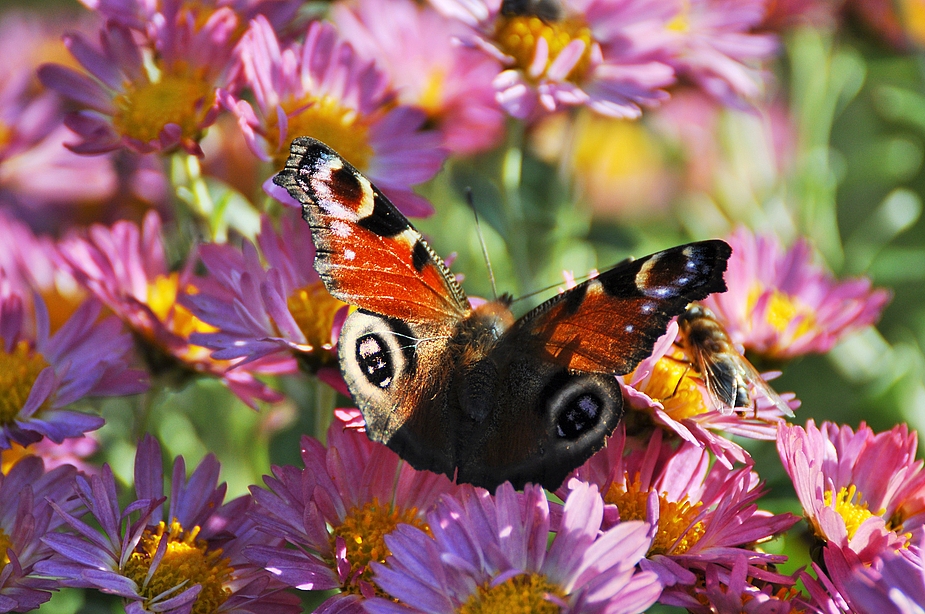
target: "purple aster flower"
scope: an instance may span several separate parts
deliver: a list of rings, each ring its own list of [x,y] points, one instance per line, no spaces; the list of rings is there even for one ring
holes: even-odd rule
[[[860,565],[853,568],[851,577],[845,580],[845,589],[851,600],[852,605],[859,614],[925,614],[925,545],[921,541],[913,548],[904,549],[883,553],[871,567]]]
[[[203,287],[199,293],[182,297],[184,302],[196,317],[218,329],[214,332],[193,333],[190,341],[213,349],[212,358],[222,360],[241,360],[240,365],[259,360],[263,369],[271,369],[277,373],[293,373],[296,369],[296,360],[309,373],[323,368],[338,369],[333,331],[337,314],[343,310],[346,314],[346,305],[329,295],[313,266],[315,252],[309,226],[286,209],[282,215],[280,232],[276,232],[269,217],[263,218],[257,241],[260,252],[246,240],[241,251],[226,245],[205,245],[200,250],[200,255],[213,283]]]
[[[722,321],[733,340],[750,350],[773,359],[788,359],[805,354],[828,352],[843,336],[876,322],[892,294],[884,289],[872,290],[870,279],[860,278],[837,282],[822,268],[812,263],[810,245],[804,240],[799,240],[785,252],[777,239],[769,235],[755,235],[743,228],[732,234],[728,240],[733,249],[725,277],[729,290],[725,293],[712,295],[703,301]]]
[[[215,330],[197,318],[178,302],[179,295],[197,292],[196,280],[190,270],[197,260],[191,257],[184,270],[171,273],[167,265],[159,216],[153,211],[147,214],[141,229],[133,222],[119,221],[110,228],[98,225],[91,227],[85,238],[73,237],[62,244],[61,250],[78,280],[130,327],[150,370],[156,375],[181,384],[194,375],[201,374],[217,377],[247,404],[255,408],[256,400],[275,401],[281,399],[280,395],[255,378],[249,369],[228,369],[235,364],[211,358],[209,349],[190,342],[191,333]]]
[[[544,490],[529,484],[520,495],[507,483],[500,485],[494,498],[482,489],[463,487],[455,497],[445,496],[427,518],[430,534],[415,526],[403,525],[385,539],[392,554],[384,564],[373,563],[376,583],[399,603],[376,597],[365,604],[369,613],[489,611],[544,611],[640,613],[655,602],[662,588],[656,573],[636,569],[652,542],[648,526],[640,522],[624,522],[600,532],[604,504],[595,486],[575,482],[565,504],[554,540],[549,545],[550,511]]]
[[[112,20],[137,31],[152,34],[155,41],[159,21],[163,21],[163,14],[181,15],[199,24],[205,23],[219,10],[232,10],[239,18],[240,23],[245,24],[258,15],[264,15],[276,29],[281,29],[294,19],[303,0],[167,0],[163,1],[151,0],[79,0],[88,8],[97,12],[108,21]],[[237,39],[243,34],[243,26],[237,33]]]
[[[165,497],[161,447],[150,434],[141,441],[135,459],[135,500],[123,509],[119,504],[114,476],[106,464],[100,476],[77,476],[77,493],[100,528],[94,528],[60,506],[54,505],[58,513],[75,534],[53,533],[43,539],[63,560],[43,562],[38,567],[42,573],[59,578],[64,586],[90,588],[122,597],[127,612],[188,612],[198,613],[244,612],[254,613],[301,612],[299,601],[265,571],[250,564],[242,554],[247,545],[275,543],[275,539],[259,531],[247,514],[253,503],[250,497],[244,496],[223,504],[226,487],[218,484],[220,465],[212,455],[207,455],[187,479],[183,457],[177,457],[173,466],[170,497]]]
[[[40,68],[39,76],[46,86],[77,102],[84,109],[68,116],[65,123],[84,139],[70,148],[78,153],[93,154],[126,147],[138,152],[169,151],[179,147],[192,154],[203,155],[199,143],[205,129],[214,122],[220,108],[215,89],[228,84],[233,66],[233,50],[240,36],[241,26],[239,17],[231,8],[223,7],[201,16],[195,11],[185,10],[181,0],[164,0],[147,23],[147,37],[135,35],[129,27],[115,20],[109,21],[100,33],[100,48],[96,48],[80,33],[65,36],[66,45],[88,74],[53,63]]]
[[[111,197],[115,190],[117,178],[109,160],[103,157],[93,158],[79,156],[64,148],[64,143],[74,140],[74,133],[62,125],[64,113],[60,97],[52,92],[42,91],[35,78],[35,63],[60,35],[56,24],[17,14],[5,13],[0,21],[0,56],[3,60],[0,70],[0,204],[15,207],[20,216],[37,219],[56,208],[72,208]]]
[[[503,137],[503,114],[495,99],[495,91],[491,81],[502,70],[497,60],[475,49],[455,44],[454,39],[471,33],[462,22],[447,19],[429,7],[410,0],[363,0],[352,4],[334,4],[333,18],[340,32],[362,58],[373,61],[387,73],[396,91],[399,103],[424,109],[429,119],[444,135],[443,145],[452,152],[468,154],[493,148]]]
[[[719,461],[731,468],[733,462],[750,463],[747,453],[737,444],[719,433],[772,441],[777,437],[777,426],[786,414],[775,396],[768,395],[758,387],[750,391],[755,407],[732,413],[725,412],[713,406],[702,380],[691,367],[691,360],[677,344],[680,332],[676,322],[672,322],[665,334],[656,343],[650,356],[640,363],[634,371],[626,377],[628,386],[624,388],[631,409],[650,414],[658,425],[674,433],[683,440],[705,448],[716,455]],[[791,392],[782,396],[793,410],[801,404]]]
[[[68,466],[62,466],[46,472],[41,459],[33,457],[22,459],[0,473],[0,612],[26,612],[37,608],[51,597],[51,592],[60,587],[59,583],[36,571],[35,564],[52,559],[55,555],[52,550],[42,542],[41,538],[54,531],[62,524],[62,519],[53,513],[51,501],[70,513],[75,513],[80,502],[72,497],[75,468]]]
[[[670,26],[677,34],[671,61],[679,76],[695,83],[703,90],[726,104],[742,108],[747,107],[747,101],[758,98],[762,86],[758,64],[774,55],[778,46],[776,37],[771,34],[758,34],[751,31],[762,24],[767,9],[765,0],[688,0],[677,4],[678,10]]]
[[[98,428],[105,422],[102,418],[66,409],[70,405],[86,397],[136,394],[149,386],[144,373],[128,367],[128,356],[132,348],[131,336],[121,332],[122,324],[114,317],[99,319],[101,304],[94,300],[86,300],[54,334],[50,333],[48,313],[41,296],[33,296],[34,315],[27,312],[20,294],[10,290],[7,282],[0,278],[0,361],[1,384],[0,400],[0,449],[8,449],[13,442],[28,446],[45,437],[57,443]]]
[[[468,41],[501,61],[505,69],[495,78],[498,102],[515,118],[529,118],[540,111],[551,112],[566,106],[585,105],[599,113],[613,117],[634,118],[641,114],[640,105],[653,105],[669,98],[663,88],[675,82],[674,70],[668,65],[668,51],[672,36],[667,27],[675,9],[674,4],[657,0],[564,0],[552,3],[510,3],[529,8],[505,8],[501,0],[431,0],[438,9],[474,28],[479,33]]]
[[[783,562],[785,557],[754,551],[754,545],[784,531],[799,520],[791,514],[775,515],[759,510],[755,504],[764,490],[751,466],[731,469],[717,462],[711,465],[709,451],[685,441],[677,447],[663,440],[662,431],[657,429],[643,446],[636,448],[635,442],[628,442],[632,451],[624,455],[628,443],[624,429],[620,427],[604,448],[577,470],[576,477],[596,485],[602,493],[606,506],[605,527],[617,521],[644,520],[653,527],[654,538],[648,551],[646,568],[657,572],[667,588],[660,599],[665,603],[683,605],[691,599],[688,593],[709,564],[718,564],[730,569],[739,556],[748,564],[748,575],[765,581],[786,582],[785,577],[766,571],[769,565]]]
[[[50,332],[55,332],[71,317],[87,296],[87,292],[78,284],[61,256],[56,243],[48,237],[35,235],[28,226],[0,212],[0,269],[12,288],[23,298],[27,311],[33,310],[32,297],[34,292],[42,296],[49,311]],[[28,321],[30,327],[34,322]]]
[[[99,450],[100,444],[96,434],[90,431],[79,437],[67,438],[62,443],[57,443],[45,438],[38,442],[27,446],[22,446],[14,443],[9,449],[0,451],[0,472],[6,472],[20,459],[32,456],[40,458],[48,470],[67,465],[72,466],[82,473],[87,474],[99,473],[99,467],[86,461]]]
[[[349,412],[339,412],[328,431],[328,448],[308,436],[302,439],[303,469],[289,466],[273,468],[273,476],[264,477],[269,490],[251,488],[257,504],[253,517],[263,531],[286,540],[292,547],[254,546],[248,549],[247,556],[285,583],[301,590],[341,590],[320,606],[317,612],[361,612],[363,599],[376,593],[371,577],[370,563],[384,561],[391,551],[382,538],[404,523],[425,529],[424,514],[431,508],[439,495],[457,488],[444,476],[425,471],[416,471],[385,446],[370,441],[363,431],[346,427],[359,412]]]
[[[396,104],[385,76],[370,62],[361,59],[349,44],[341,40],[332,25],[321,22],[311,23],[303,43],[283,48],[269,23],[259,16],[253,21],[241,44],[242,79],[253,92],[255,106],[224,91],[222,102],[235,113],[247,141],[255,155],[281,168],[289,154],[290,143],[296,136],[309,135],[326,142],[365,174],[407,215],[423,215],[432,212],[430,204],[411,190],[412,185],[428,180],[438,171],[447,153],[439,147],[441,135],[437,132],[423,129],[428,116],[420,110]],[[293,205],[299,204],[268,179],[264,189],[282,202]]]
[[[777,445],[781,460],[793,483],[809,524],[818,539],[839,549],[852,551],[864,563],[869,563],[884,552],[904,547],[911,541],[916,542],[925,534],[925,473],[922,460],[916,460],[917,436],[904,425],[900,425],[878,435],[862,423],[857,432],[848,427],[825,422],[820,429],[810,420],[806,427],[781,425]]]
[[[789,586],[780,586],[769,583],[762,583],[759,587],[748,580],[748,564],[745,557],[736,557],[732,565],[731,570],[719,565],[707,565],[703,585],[696,587],[690,600],[682,606],[693,614],[721,614],[725,613],[748,614],[822,614],[823,610],[814,607],[806,597]]]

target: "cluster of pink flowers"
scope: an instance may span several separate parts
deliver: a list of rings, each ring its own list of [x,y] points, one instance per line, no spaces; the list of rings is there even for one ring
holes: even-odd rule
[[[848,335],[875,323],[892,296],[863,278],[840,282],[815,260],[808,239],[785,248],[774,235],[733,231],[725,292],[704,301],[728,336],[734,365],[741,365],[750,396],[745,406],[718,407],[676,321],[632,373],[620,377],[628,415],[605,445],[551,494],[531,483],[518,493],[506,482],[493,493],[413,468],[387,447],[368,439],[358,410],[342,409],[317,421],[331,426],[301,439],[301,466],[280,465],[247,495],[227,501],[217,458],[208,454],[189,475],[179,454],[166,487],[162,446],[152,435],[141,436],[134,461],[134,493],[119,493],[130,470],[92,461],[105,421],[94,398],[157,394],[202,380],[218,381],[254,410],[286,401],[301,383],[348,395],[338,367],[337,341],[350,307],[330,296],[314,267],[315,246],[290,197],[271,182],[296,136],[313,135],[339,151],[408,216],[427,216],[434,206],[413,188],[431,180],[447,160],[490,152],[523,128],[578,106],[608,118],[636,119],[684,87],[695,88],[717,105],[746,110],[761,97],[781,29],[799,14],[831,20],[823,2],[755,0],[431,0],[337,0],[322,15],[305,9],[303,0],[82,0],[96,21],[45,28],[17,15],[0,23],[0,264],[0,612],[33,610],[64,586],[118,596],[128,612],[299,612],[302,591],[328,591],[320,612],[422,612],[497,611],[642,612],[657,602],[699,612],[916,612],[925,598],[925,476],[915,434],[903,425],[881,433],[828,423],[789,424],[800,404],[793,393],[777,394],[744,355],[780,362],[829,350]],[[774,441],[803,510],[800,515],[763,509],[767,489],[747,439]],[[778,572],[788,557],[761,546],[801,523],[819,545],[810,570]],[[48,39],[47,29],[64,38],[58,55],[42,54],[30,39]],[[247,173],[261,177],[250,194],[229,186]]]

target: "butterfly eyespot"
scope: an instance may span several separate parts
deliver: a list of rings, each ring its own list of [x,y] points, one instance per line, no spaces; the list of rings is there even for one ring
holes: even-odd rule
[[[368,334],[358,338],[356,346],[356,359],[360,369],[367,381],[383,389],[387,388],[391,385],[394,375],[394,370],[388,350],[377,335]]]
[[[604,404],[602,400],[590,393],[585,393],[571,399],[565,409],[559,413],[557,424],[557,433],[560,438],[574,439],[593,427],[599,421],[602,408]]]
[[[540,398],[549,399],[546,403],[548,414],[552,422],[551,426],[556,437],[567,440],[576,440],[591,432],[600,429],[605,422],[609,423],[619,419],[622,414],[622,393],[615,377],[599,374],[572,374],[564,373],[552,379],[547,387],[548,396],[544,394]]]

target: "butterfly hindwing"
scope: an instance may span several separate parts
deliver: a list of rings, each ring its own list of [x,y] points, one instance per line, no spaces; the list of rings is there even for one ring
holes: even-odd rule
[[[315,139],[301,137],[294,140],[286,166],[273,180],[303,205],[303,216],[311,227],[316,250],[315,267],[330,293],[344,302],[387,316],[414,322],[434,321],[451,317],[459,317],[470,308],[464,293],[441,260],[426,243],[420,234],[389,200],[356,169],[330,148]]]

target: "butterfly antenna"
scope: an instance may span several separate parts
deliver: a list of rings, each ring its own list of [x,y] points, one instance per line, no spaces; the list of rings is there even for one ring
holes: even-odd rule
[[[487,269],[494,300],[498,300],[498,296],[495,278],[483,234],[481,228],[480,222],[477,210],[474,203],[471,187],[466,187],[466,200],[474,215],[477,233],[480,245]]]

